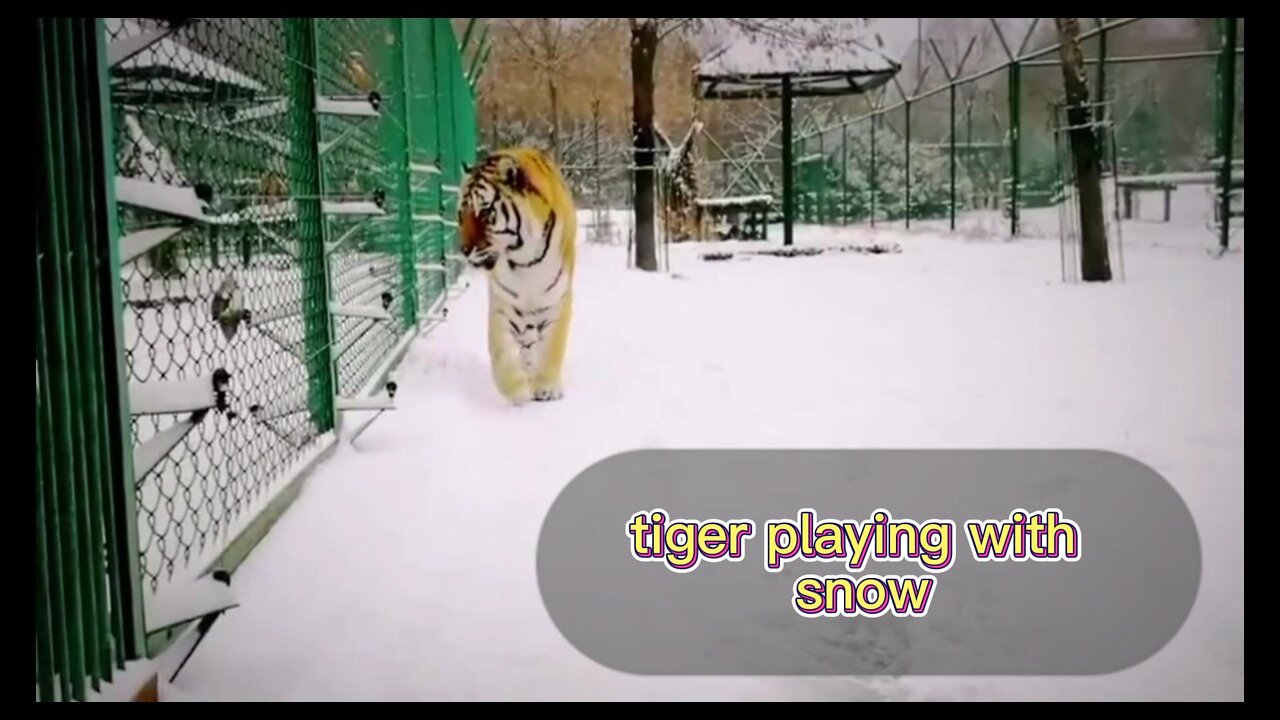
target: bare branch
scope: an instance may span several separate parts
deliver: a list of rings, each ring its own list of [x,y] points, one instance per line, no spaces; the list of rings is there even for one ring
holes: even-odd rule
[[[658,37],[660,41],[670,35],[691,27],[697,24],[700,19],[696,18],[665,18],[658,21]],[[668,22],[661,22],[665,20]]]

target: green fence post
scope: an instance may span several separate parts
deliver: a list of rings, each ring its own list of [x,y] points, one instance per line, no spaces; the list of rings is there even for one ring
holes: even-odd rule
[[[808,179],[803,160],[807,150],[807,138],[802,137],[793,143],[792,163],[793,171],[793,188],[797,193],[795,208],[796,216],[803,222],[808,222]]]
[[[390,84],[394,90],[398,112],[399,132],[393,130],[390,151],[391,169],[395,185],[396,221],[400,238],[399,253],[403,298],[402,305],[404,326],[408,328],[416,327],[418,304],[417,273],[413,232],[409,155],[412,146],[410,98],[407,50],[408,44],[406,19],[399,18],[394,21],[393,35],[395,39],[391,47]]]
[[[911,103],[908,99],[904,105],[905,118],[904,159],[905,195],[903,209],[906,229],[910,229],[911,213]]]
[[[434,219],[442,213],[440,173],[423,170],[429,167],[439,168],[441,153],[440,147],[441,117],[439,109],[440,98],[438,74],[438,55],[435,49],[435,20],[430,18],[414,18],[410,21],[416,29],[412,64],[408,67],[416,104],[410,117],[416,125],[411,135],[412,167],[420,168],[412,174],[417,195],[417,209],[424,218],[424,226],[417,232],[422,239],[418,245],[421,263],[444,265],[446,273],[430,273],[421,278],[422,310],[428,310],[448,287],[452,266],[446,258],[444,224]]]
[[[83,701],[86,691],[85,678],[89,672],[84,639],[92,633],[86,625],[87,583],[90,576],[84,569],[83,536],[79,521],[86,511],[80,480],[84,475],[83,441],[76,414],[81,401],[76,380],[80,369],[74,350],[76,328],[68,284],[75,229],[69,226],[73,210],[67,205],[67,176],[55,174],[48,178],[57,202],[58,223],[47,251],[50,261],[46,269],[45,302],[51,306],[56,324],[50,360],[55,412],[62,412],[62,420],[55,429],[56,462],[61,459],[57,480],[63,556],[62,572],[67,601],[65,619],[69,647],[68,668],[72,697]],[[55,139],[64,153],[68,139],[60,126],[66,98],[60,91],[73,82],[62,56],[67,50],[62,29],[63,21],[58,21],[46,39],[46,69],[53,81],[49,95],[50,111],[46,117]],[[79,158],[64,156],[60,159],[78,164]]]
[[[123,326],[123,292],[120,282],[121,257],[118,244],[121,234],[117,217],[114,178],[116,146],[110,114],[110,87],[105,40],[106,33],[102,18],[95,18],[92,29],[97,70],[97,136],[101,141],[98,151],[100,158],[99,221],[104,223],[107,242],[99,244],[99,299],[103,324],[103,353],[109,458],[113,479],[108,536],[111,540],[109,563],[115,574],[111,597],[118,619],[116,663],[121,667],[128,661],[141,657],[145,648],[145,634],[135,474],[132,451],[131,418],[128,397],[128,368],[122,350],[125,346]]]
[[[451,202],[446,186],[451,185],[457,180],[459,171],[456,147],[455,121],[453,108],[455,83],[452,73],[451,51],[456,52],[453,33],[448,19],[433,18],[434,77],[435,81],[438,142],[437,162],[440,172],[439,212],[444,220],[442,224],[442,251],[446,257],[459,251],[453,226],[456,215],[456,195]]]
[[[36,102],[32,104],[37,126],[36,231],[33,246],[37,368],[35,467],[36,700],[82,701],[114,678],[114,669],[142,656],[144,627],[135,488],[123,339],[120,238],[114,189],[116,152],[111,120],[105,28],[102,18],[43,18],[36,21]]]
[[[331,356],[334,335],[329,308],[329,275],[320,198],[322,194],[321,168],[318,153],[319,128],[315,109],[316,97],[317,38],[314,18],[285,18],[285,52],[296,61],[288,63],[289,112],[288,119],[291,147],[289,168],[290,182],[298,213],[297,230],[302,288],[304,331],[305,365],[308,378],[308,405],[312,421],[322,433],[335,427],[334,399],[336,384],[336,365]]]
[[[818,224],[826,224],[828,218],[827,207],[827,188],[825,140],[825,132],[818,132],[818,151],[819,159],[816,165],[817,190],[815,200],[815,216]]]
[[[793,178],[794,173],[793,132],[792,121],[793,105],[792,86],[790,76],[784,76],[782,80],[782,154],[783,208],[784,232],[783,245],[790,247],[793,243],[794,203],[795,188]]]
[[[956,93],[956,84],[952,81],[949,86],[949,113],[950,131],[949,136],[950,140],[949,155],[950,192],[950,230],[954,232],[956,224]]]
[[[1009,94],[1010,130],[1009,138],[1010,146],[1010,166],[1008,199],[1010,215],[1010,227],[1011,237],[1017,237],[1019,233],[1019,195],[1020,173],[1020,64],[1015,61],[1009,64]]]
[[[1222,164],[1218,171],[1217,186],[1219,206],[1219,243],[1222,253],[1228,249],[1230,229],[1230,202],[1232,191],[1232,175],[1235,109],[1235,64],[1237,29],[1236,18],[1218,18],[1220,49],[1217,65],[1217,108],[1216,117],[1217,161]]]
[[[976,194],[973,181],[974,175],[974,157],[972,115],[973,95],[966,102],[966,129],[965,160],[966,172],[967,176],[970,180],[970,206],[973,207],[977,205],[974,200]]]
[[[877,173],[877,159],[876,130],[879,119],[879,114],[873,114],[871,118],[870,139],[870,178],[869,182],[870,202],[870,212],[871,226],[875,228],[876,222],[876,215],[878,188]]]
[[[841,153],[841,225],[848,225],[849,218],[848,175],[847,177],[848,163],[847,140],[847,124],[842,124]]]
[[[79,20],[67,24],[71,66],[76,77],[76,88],[67,87],[71,94],[66,138],[89,179],[69,184],[75,206],[78,240],[72,278],[81,330],[77,342],[82,372],[79,378],[82,403],[78,410],[83,417],[86,474],[82,481],[86,486],[87,512],[81,523],[90,550],[86,567],[92,574],[91,612],[93,633],[88,644],[93,689],[100,689],[100,680],[111,678],[112,646],[107,554],[98,550],[98,540],[106,541],[107,500],[104,496],[114,478],[107,461],[106,388],[102,357],[109,349],[98,339],[104,337],[97,288],[101,258],[100,248],[113,242],[100,215],[114,210],[104,205],[98,191],[106,176],[102,163],[100,128],[93,91],[100,76],[93,21]]]

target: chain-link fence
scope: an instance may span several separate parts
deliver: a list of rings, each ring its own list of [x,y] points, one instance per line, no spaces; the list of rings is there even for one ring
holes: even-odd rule
[[[88,63],[90,89],[106,97],[95,128],[90,119],[52,139],[105,142],[104,163],[51,167],[53,175],[87,174],[106,189],[100,207],[55,207],[75,222],[115,223],[112,282],[119,284],[119,348],[108,333],[96,333],[100,347],[120,365],[128,389],[97,388],[98,393],[115,394],[123,419],[120,438],[128,437],[130,507],[137,507],[130,539],[132,581],[139,585],[152,650],[184,623],[164,624],[176,593],[217,566],[234,565],[265,529],[255,521],[274,512],[290,482],[332,445],[346,415],[394,410],[394,386],[388,376],[411,339],[443,317],[448,290],[459,271],[455,215],[461,164],[475,157],[474,100],[449,19],[373,18],[99,18],[81,52],[101,51],[102,60]],[[59,670],[73,680],[87,675],[82,657]],[[59,80],[46,65],[41,76],[54,87]],[[53,660],[46,648],[38,643],[38,663]],[[41,665],[39,698],[50,684]],[[57,54],[42,34],[42,53]],[[69,398],[73,411],[90,396]]]
[[[868,113],[801,134],[796,146],[797,220],[815,224],[890,223],[954,228],[965,221],[987,234],[1057,236],[1061,176],[1054,144],[1054,109],[1062,97],[1062,68],[1056,44],[1029,51],[1010,36],[1008,63],[970,72],[953,60],[945,61],[935,45],[931,88],[915,89],[902,80],[893,85],[896,103],[887,94],[877,96]],[[1199,35],[1167,51],[1136,54],[1116,51],[1116,47],[1150,44],[1146,18],[1102,19],[1081,34],[1089,85],[1113,115],[1118,158],[1114,172],[1108,169],[1109,181],[1117,184],[1125,220],[1187,221],[1226,244],[1232,228],[1243,226],[1244,68],[1243,18],[1218,18],[1213,38]]]

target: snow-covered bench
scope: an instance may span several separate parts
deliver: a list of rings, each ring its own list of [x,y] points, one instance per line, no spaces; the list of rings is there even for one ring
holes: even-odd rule
[[[768,213],[773,203],[772,195],[765,194],[747,196],[733,196],[710,198],[700,198],[694,201],[702,213],[709,214],[713,223],[717,223],[723,218],[728,218],[729,228],[719,239],[767,240]],[[747,215],[745,224],[740,222],[743,212]]]

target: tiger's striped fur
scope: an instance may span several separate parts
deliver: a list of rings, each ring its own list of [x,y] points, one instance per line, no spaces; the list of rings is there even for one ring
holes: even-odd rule
[[[489,286],[488,342],[494,381],[501,394],[517,406],[530,400],[547,401],[563,398],[562,371],[572,313],[576,233],[576,210],[573,197],[558,168],[543,153],[531,147],[500,150],[485,157],[476,168],[468,168],[459,191],[459,223],[462,252],[470,264],[486,272]]]

